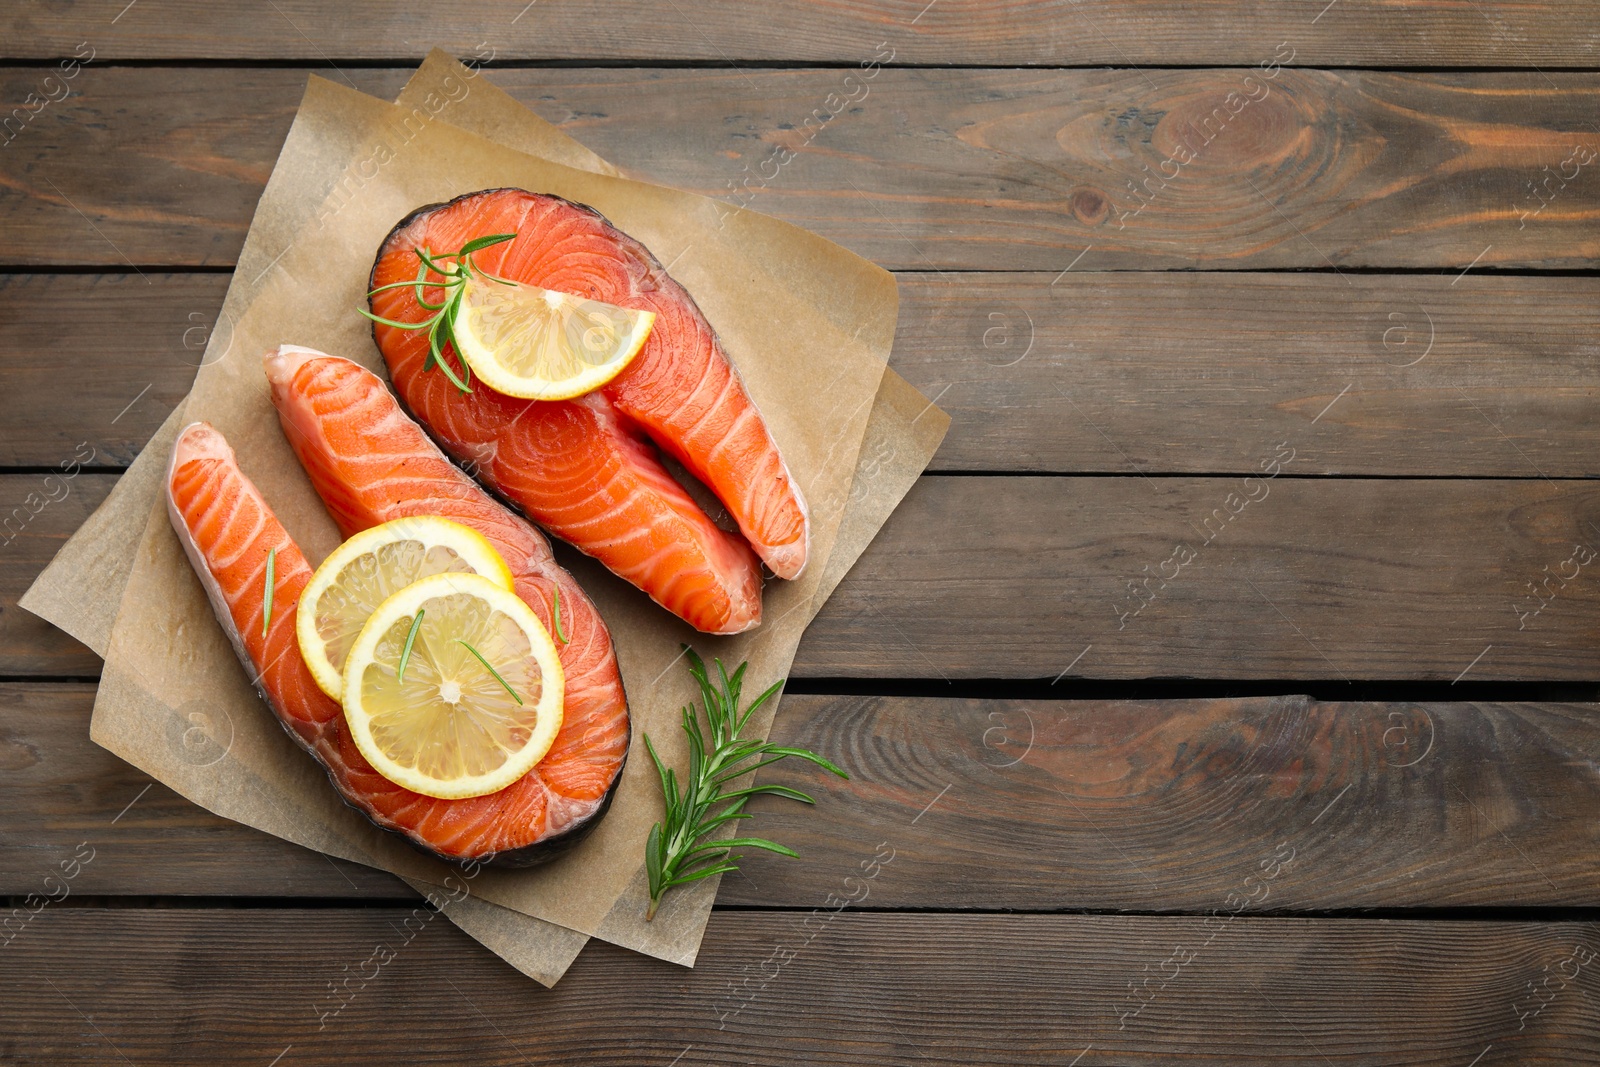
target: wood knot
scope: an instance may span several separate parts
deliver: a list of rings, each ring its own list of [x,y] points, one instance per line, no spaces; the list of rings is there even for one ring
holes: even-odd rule
[[[1166,180],[1176,181],[1192,168],[1215,174],[1234,174],[1242,170],[1276,170],[1292,162],[1306,167],[1335,147],[1332,141],[1317,134],[1317,116],[1306,113],[1282,82],[1250,74],[1236,81],[1230,77],[1199,86],[1173,101],[1151,141],[1151,147],[1163,157],[1155,167]]]
[[[1071,192],[1068,203],[1069,210],[1075,218],[1086,225],[1098,225],[1104,222],[1109,215],[1110,209],[1109,200],[1099,190],[1091,188],[1080,188]]]
[[[33,745],[11,736],[0,736],[0,770],[14,772],[24,770],[39,763],[38,749]]]

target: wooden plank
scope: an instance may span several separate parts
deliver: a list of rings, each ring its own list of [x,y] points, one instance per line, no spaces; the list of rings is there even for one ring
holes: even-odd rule
[[[95,68],[81,68],[66,99],[43,107],[3,148],[0,163],[0,262],[15,264],[101,264],[123,269],[153,265],[233,266],[258,200],[304,93],[307,70]],[[0,71],[0,99],[10,109],[39,89],[47,70],[19,68]],[[351,71],[353,85],[391,100],[406,79],[403,71]]]
[[[18,600],[60,547],[102,501],[116,479],[113,475],[79,473],[67,479],[78,451],[69,451],[50,467],[54,474],[0,475],[0,676],[97,677],[102,662],[92,651],[33,614],[17,606]]]
[[[574,2],[530,7],[521,0],[491,0],[445,8],[367,0],[341,6],[337,17],[311,0],[285,0],[266,14],[197,0],[183,0],[122,13],[114,3],[99,11],[65,10],[39,0],[11,4],[2,36],[4,56],[33,59],[72,55],[87,40],[99,58],[418,60],[434,45],[466,57],[522,60],[707,61],[717,63],[782,60],[856,64],[884,40],[901,63],[985,65],[1251,65],[1289,40],[1308,63],[1363,66],[1593,67],[1600,52],[1600,23],[1584,0],[1555,0],[1510,8],[1436,5],[1418,0],[1398,0],[1379,6],[1331,5],[1325,0],[1218,0],[1180,4],[1143,0],[1049,0],[1045,3],[878,0],[841,6],[819,2],[750,4],[729,0],[707,0],[681,10],[644,0]]]
[[[205,811],[88,740],[94,693],[92,684],[0,684],[0,766],[5,770],[9,801],[0,820],[0,875],[1,895],[34,893],[42,879],[76,856],[93,856],[72,883],[72,892],[82,895],[188,896],[314,896],[404,898],[415,896],[403,883],[375,869],[321,855]],[[211,759],[213,750],[185,747],[187,724],[176,722],[169,741],[197,759]]]
[[[52,275],[0,274],[0,466],[55,466],[87,447],[95,467],[126,467],[190,388],[230,279],[224,274],[122,274]],[[70,378],[72,388],[63,388],[64,376]]]
[[[1600,798],[1592,764],[1594,709],[1584,705],[1321,703],[1294,697],[1187,701],[1019,701],[799,696],[786,697],[773,738],[820,751],[849,771],[847,783],[796,767],[779,767],[767,777],[813,793],[817,808],[759,800],[757,828],[802,852],[799,861],[753,853],[721,888],[721,904],[808,909],[835,892],[867,907],[1209,911],[1235,894],[1249,896],[1252,910],[1595,905],[1600,899],[1594,829]],[[85,842],[96,854],[72,885],[81,896],[410,896],[402,885],[368,868],[332,861],[196,808],[88,741],[92,686],[0,685],[0,756],[7,770],[8,802],[0,819],[0,895],[22,896]],[[876,858],[879,874],[861,887]]]
[[[901,276],[901,312],[892,365],[955,417],[932,470],[1076,473],[1249,473],[1256,465],[1247,443],[1293,436],[1317,442],[1301,474],[1522,477],[1540,471],[1553,478],[1600,474],[1600,428],[1591,411],[1600,376],[1585,339],[1600,335],[1600,279],[1582,277],[1354,275],[1218,272],[1019,274],[913,272]],[[0,464],[48,465],[88,440],[100,466],[129,463],[185,390],[227,286],[225,275],[150,273],[147,282],[132,274],[0,275]],[[61,353],[71,353],[76,388],[60,388]]]
[[[930,477],[915,487],[809,629],[794,662],[797,677],[984,678],[1216,678],[1594,681],[1600,614],[1589,553],[1600,545],[1600,488],[1585,480],[1313,479],[1291,477],[1310,445],[1299,439],[1260,442],[1255,452],[1277,478]],[[98,660],[13,603],[108,487],[110,477],[79,474],[64,502],[47,505],[0,556],[0,675],[60,676],[97,674]],[[40,475],[0,475],[0,518],[46,488]]]
[[[954,417],[934,465],[935,470],[1204,473],[1254,472],[1256,441],[1306,440],[1300,474],[1590,477],[1600,471],[1600,425],[1592,414],[1600,370],[1586,339],[1600,335],[1600,279],[1574,277],[1472,276],[1209,273],[1073,273],[1064,274],[906,274],[893,366]]]
[[[1597,74],[1398,74],[1280,67],[1270,79],[1259,69],[1081,70],[885,69],[847,86],[839,70],[545,69],[496,72],[492,78],[609,159],[649,177],[789,219],[894,269],[1061,269],[1419,267],[1590,268],[1600,248],[1600,133],[1593,116]],[[67,101],[41,111],[0,156],[0,264],[231,264],[301,92],[306,70],[90,67],[81,72]],[[348,71],[353,84],[384,96],[397,89],[403,71]],[[36,88],[36,67],[0,76],[0,99],[22,99]]]
[[[762,832],[801,851],[801,860],[751,856],[721,888],[720,904],[814,906],[831,892],[882,908],[1075,909],[1206,911],[1245,896],[1253,910],[1600,904],[1594,705],[1318,702],[1301,697],[1136,701],[1037,701],[807,696],[786,698],[774,730],[778,738],[825,753],[852,774],[848,782],[781,764],[768,778],[808,791],[818,800],[814,810],[767,799],[754,806]],[[886,856],[893,857],[867,887],[858,879]]]
[[[670,1063],[957,1064],[1153,1065],[1184,1061],[1325,1067],[1330,1063],[1450,1067],[1592,1063],[1600,1034],[1592,999],[1600,988],[1600,927],[1592,923],[1421,922],[1163,917],[751,913],[714,915],[696,968],[687,970],[593,942],[558,987],[542,991],[442,920],[424,921],[398,909],[199,911],[57,908],[43,910],[10,944],[0,982],[9,1020],[0,1050],[11,1062],[213,1064],[220,1046],[256,1063],[348,1064],[354,1048],[369,1062],[657,1065]]]
[[[1066,675],[1102,678],[1197,677],[1263,679],[1594,680],[1600,604],[1592,574],[1600,562],[1600,489],[1588,482],[1290,478],[1302,454],[1299,440],[1254,443],[1253,450],[1278,478],[925,478],[908,496],[808,630],[794,662],[797,676],[1063,679]]]

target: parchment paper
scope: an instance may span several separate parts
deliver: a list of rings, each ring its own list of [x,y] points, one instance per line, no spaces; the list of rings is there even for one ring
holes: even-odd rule
[[[733,214],[719,233],[669,223],[652,230],[647,214],[686,195],[629,186],[576,193],[553,183],[577,179],[552,169],[540,178],[520,177],[513,183],[554,190],[595,204],[669,260],[663,241],[679,240],[684,250],[674,268],[718,325],[764,411],[801,414],[804,425],[773,426],[794,466],[789,435],[797,435],[806,466],[802,481],[819,516],[816,554],[807,581],[776,584],[768,597],[768,625],[746,639],[695,641],[705,652],[752,660],[752,670],[773,675],[785,673],[800,631],[927,462],[948,421],[894,375],[870,393],[892,334],[893,313],[872,317],[875,278],[859,261],[818,271],[816,266],[842,254],[818,239],[751,213]],[[325,851],[396,870],[420,880],[442,882],[449,869],[429,863],[336,804],[319,771],[284,739],[251,692],[215,692],[224,673],[244,688],[244,678],[219,645],[222,639],[189,578],[186,596],[172,594],[188,575],[161,516],[147,527],[127,594],[127,621],[113,641],[96,721],[95,738],[210,808]],[[650,925],[642,924],[642,880],[636,878],[643,830],[658,814],[658,800],[637,788],[641,761],[634,760],[618,806],[627,798],[637,813],[625,821],[614,811],[600,832],[613,831],[609,852],[591,847],[550,872],[483,875],[444,912],[537,978],[553,981],[581,945],[583,935],[521,922],[483,900],[496,900],[679,962],[691,962],[715,887],[679,897]],[[313,498],[287,505],[296,487],[273,483],[273,473],[300,475],[292,459],[272,459],[272,445],[288,455],[280,439],[250,432],[263,421],[277,434],[260,395],[251,398],[249,386],[260,382],[259,369],[235,353],[243,335],[257,351],[280,338],[257,335],[282,328],[285,306],[298,307],[306,292],[295,273],[322,270],[337,253],[321,230],[337,231],[355,219],[379,228],[353,255],[366,257],[392,219],[373,213],[336,188],[312,234],[295,242],[265,273],[276,277],[251,278],[245,255],[225,309],[241,306],[229,351],[202,371],[188,418],[204,412],[233,437],[249,468],[314,557],[332,544],[333,536]],[[677,747],[669,719],[687,691],[672,693],[678,632],[663,640],[661,631],[680,629],[633,590],[593,567],[580,575],[616,632],[637,724]],[[159,479],[145,473],[156,466],[143,456],[114,496],[36,585],[24,602],[95,646],[105,630],[95,611],[74,610],[64,588],[94,569],[103,598],[106,578],[127,555],[117,551],[118,536],[141,524],[129,520],[151,504]],[[407,114],[434,114],[462,126],[487,126],[503,137],[521,128],[524,145],[581,165],[604,168],[603,163],[479,79],[462,95],[469,72],[436,54],[401,98],[423,106]],[[823,413],[804,409],[805,398],[763,399],[762,390],[782,394],[782,374],[762,376],[765,339],[793,331],[785,313],[799,314],[822,344],[800,348],[817,365],[838,369],[834,399],[866,397],[851,409],[837,403]],[[204,766],[181,746],[151,744],[152,726],[166,720],[171,735],[176,709],[196,709],[196,702],[205,709],[224,708],[231,745],[225,757]],[[365,107],[368,126],[383,107],[332,87],[314,85],[283,158],[294,162],[298,133],[336,111],[346,131]],[[774,306],[759,290],[762,284],[781,286],[782,294],[828,298],[826,310],[784,305],[767,322],[742,320],[729,308],[732,331],[713,307],[719,298],[768,310]],[[742,278],[725,294],[716,282],[726,254],[738,262],[739,242],[757,241],[752,283]],[[413,142],[441,135],[456,158],[474,152],[450,131],[400,126]],[[376,354],[347,351],[357,343],[335,331],[291,337],[359,357]],[[475,177],[445,191],[420,195],[410,187],[395,194],[413,203],[499,182]],[[857,424],[866,429],[866,407],[881,392],[871,420],[870,446],[856,459]],[[827,541],[847,510],[846,549],[829,559]],[[706,254],[718,257],[718,266],[695,272],[691,253],[704,236]],[[357,159],[376,142],[371,136],[343,157]],[[149,634],[163,626],[181,640],[157,642]],[[501,158],[484,161],[486,168],[529,165]],[[838,327],[865,312],[848,340]],[[855,288],[856,301],[832,291],[841,284]],[[801,247],[788,257],[781,247],[797,237]],[[177,419],[152,445],[166,446]],[[793,346],[784,346],[789,359],[768,361],[795,366]],[[281,166],[263,202],[263,213],[283,170]],[[399,153],[385,167],[404,165]],[[815,400],[815,369],[808,380]],[[623,221],[630,209],[639,221]],[[168,610],[153,613],[150,601]],[[176,714],[178,727],[191,720]]]

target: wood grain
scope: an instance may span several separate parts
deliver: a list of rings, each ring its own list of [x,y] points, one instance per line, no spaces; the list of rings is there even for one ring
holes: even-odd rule
[[[1276,478],[930,477],[916,486],[824,608],[798,650],[793,672],[797,677],[982,678],[1213,678],[1474,680],[1593,681],[1600,675],[1600,596],[1596,596],[1595,563],[1577,563],[1574,544],[1600,551],[1600,490],[1587,480],[1313,479],[1289,477],[1311,446],[1298,438],[1282,444],[1295,455]],[[13,604],[60,544],[109,488],[110,476],[79,474],[66,501],[45,507],[0,554],[0,675],[97,675],[97,658]],[[42,486],[42,475],[0,475],[0,516],[10,514]],[[1269,439],[1258,445],[1262,460],[1289,454]]]
[[[932,470],[1076,473],[1245,473],[1255,471],[1252,441],[1308,437],[1317,443],[1300,473],[1360,475],[1570,477],[1600,474],[1600,424],[1592,417],[1600,376],[1588,339],[1600,334],[1600,279],[1574,277],[1350,275],[1211,272],[1020,274],[910,272],[901,276],[901,315],[891,364],[955,417]],[[147,280],[131,274],[0,275],[0,465],[47,466],[88,440],[100,465],[128,464],[187,388],[227,286],[225,275],[150,273]],[[71,390],[61,388],[63,353],[71,353]]]
[[[1600,673],[1600,600],[1592,568],[1573,561],[1575,542],[1600,551],[1600,490],[1587,482],[1292,478],[926,478],[914,488],[813,623],[798,650],[794,671],[801,676],[959,678],[1172,677],[1332,679],[1595,679]],[[1315,452],[1296,439],[1256,446],[1263,461]],[[1555,571],[1572,579],[1562,589]]]
[[[1207,911],[1246,900],[1251,913],[1356,908],[1593,906],[1599,902],[1595,709],[1586,705],[1320,703],[1297,697],[1182,701],[1020,701],[796,696],[785,698],[773,739],[819,750],[849,772],[849,782],[784,765],[767,776],[815,795],[814,810],[781,801],[757,801],[759,831],[800,850],[799,861],[752,853],[718,895],[724,906],[822,907],[831,893],[866,907],[1041,911],[1078,909]],[[23,896],[85,841],[96,854],[72,884],[79,896],[305,896],[410,898],[407,888],[370,868],[334,861],[204,812],[99,748],[87,738],[92,686],[0,684],[0,763],[6,772],[8,802],[0,819],[0,896]]]
[[[872,80],[847,83],[839,70],[547,69],[499,71],[488,76],[604,156],[644,176],[792,220],[890,268],[1027,270],[1186,268],[1589,268],[1600,253],[1600,162],[1600,131],[1593,114],[1595,74],[1404,74],[1281,68],[1270,79],[1257,67],[1226,70],[1071,70],[881,69]],[[91,67],[81,70],[70,97],[43,110],[0,155],[0,264],[231,264],[299,98],[307,70]],[[392,96],[405,72],[357,69],[344,74],[362,90]],[[38,68],[18,68],[0,76],[0,99],[20,100],[37,88]]]
[[[902,307],[892,365],[954,417],[952,428],[934,461],[935,470],[1137,473],[1227,473],[1256,470],[1256,441],[1307,440],[1299,474],[1556,477],[1600,474],[1600,425],[1594,417],[1600,374],[1590,339],[1600,335],[1600,279],[1574,277],[1370,275],[1223,273],[1073,273],[1063,275],[982,273],[901,275]]]
[[[383,871],[322,855],[209,813],[93,743],[88,734],[95,689],[91,684],[0,684],[0,769],[4,772],[8,800],[0,824],[0,896],[21,895],[39,891],[41,880],[82,849],[93,857],[72,882],[72,892],[81,895],[335,897],[414,898],[405,885]],[[172,742],[182,746],[183,733],[175,730]]]
[[[44,910],[8,947],[0,984],[8,1014],[0,1052],[10,1062],[215,1064],[221,1051],[240,1062],[333,1063],[614,1064],[720,1063],[789,1064],[1047,1064],[1099,1067],[1202,1062],[1307,1067],[1339,1063],[1439,1067],[1588,1064],[1600,1037],[1595,1011],[1600,927],[1593,923],[1395,922],[1237,918],[1225,923],[1173,917],[716,914],[693,971],[592,943],[558,987],[541,991],[443,921],[414,919],[409,942],[403,910],[106,911],[58,906]],[[1134,1015],[1136,983],[1149,1001]]]
[[[87,442],[95,467],[126,467],[190,388],[230,279],[224,274],[128,274],[0,275],[0,466],[55,466]]]
[[[881,908],[1209,910],[1248,900],[1250,910],[1579,905],[1600,904],[1596,710],[1595,705],[1317,702],[1302,697],[1137,701],[1027,701],[789,696],[776,725],[777,737],[824,753],[852,774],[848,783],[781,764],[768,777],[815,795],[816,809],[766,799],[755,805],[762,833],[800,850],[801,860],[751,856],[721,887],[722,904],[821,906],[830,892]],[[880,851],[894,856],[864,890],[859,881]]]
[[[366,0],[333,8],[313,0],[285,0],[265,12],[191,0],[180,0],[120,13],[120,5],[58,7],[39,0],[22,0],[9,6],[0,36],[5,57],[42,58],[69,55],[87,38],[104,58],[419,60],[430,47],[500,60],[656,60],[857,62],[881,40],[892,44],[901,63],[991,65],[1234,65],[1255,63],[1287,38],[1310,63],[1364,66],[1594,67],[1600,52],[1600,24],[1583,0],[1475,8],[1399,0],[1379,6],[1329,5],[1326,0],[1214,0],[1177,4],[1145,0],[1006,0],[872,0],[860,3],[741,3],[736,0],[706,0],[678,10],[645,0],[527,5],[523,0],[492,0],[444,8]]]
[[[102,264],[126,270],[148,265],[232,266],[303,94],[308,72],[298,70],[97,68],[90,64],[71,81],[71,95],[40,110],[0,151],[0,262],[20,264]],[[12,108],[40,89],[49,71],[21,68],[0,71],[0,99]],[[353,85],[391,100],[405,80],[404,71],[354,71]]]
[[[69,480],[64,478],[65,471],[57,463],[48,468],[55,473],[0,476],[0,676],[98,677],[102,661],[93,652],[40,618],[17,606],[18,600],[63,544],[108,494],[116,476],[80,473]],[[58,462],[69,463],[78,452],[69,449]]]

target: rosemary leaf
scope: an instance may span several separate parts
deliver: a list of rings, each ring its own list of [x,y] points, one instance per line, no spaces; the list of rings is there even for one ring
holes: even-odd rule
[[[650,901],[645,919],[653,919],[664,894],[672,887],[737,870],[733,849],[757,848],[792,857],[798,854],[784,845],[759,837],[711,838],[715,832],[733,822],[754,817],[742,809],[751,796],[767,793],[811,804],[813,798],[786,786],[767,784],[726,792],[726,784],[789,756],[799,757],[846,779],[847,773],[814,752],[738,736],[753,714],[781,688],[780,680],[740,711],[740,696],[747,663],[729,675],[720,660],[715,661],[717,678],[713,682],[701,657],[686,647],[687,664],[701,691],[700,710],[692,703],[682,710],[682,724],[689,746],[689,768],[681,790],[674,770],[665,766],[647,733],[644,740],[663,789],[664,818],[652,827],[645,844]]]
[[[732,864],[724,864],[717,866],[699,870],[687,875],[678,877],[665,887],[669,888],[685,884],[705,878],[724,873],[729,873],[737,871],[737,866]]]
[[[776,784],[765,784],[725,794],[723,799],[731,799],[763,794],[767,794],[781,796],[808,804],[815,804],[814,799],[807,794],[789,787]]]
[[[269,550],[266,566],[264,582],[264,595],[262,629],[262,636],[264,640],[268,634],[273,608],[273,602],[275,587],[275,573],[276,547]]]
[[[363,309],[357,309],[358,313],[377,323],[399,329],[406,330],[416,330],[430,327],[434,320],[428,320],[418,323],[405,323],[377,316]]]
[[[496,244],[512,240],[517,236],[514,232],[505,234],[489,235],[473,239],[463,246],[456,256],[466,256]]]
[[[462,369],[464,382],[469,392],[472,378],[471,366],[461,355],[458,347],[454,346],[456,316],[459,312],[465,289],[464,286],[457,289],[452,299],[448,301],[444,309],[442,318],[445,341],[451,343],[453,351]]]
[[[444,358],[438,335],[441,327],[447,320],[443,317],[447,312],[434,319],[429,335],[430,351],[434,364],[440,368],[454,385],[463,393],[471,392],[470,386],[459,377],[451,368]]]
[[[368,292],[369,296],[386,291],[407,288],[420,289],[426,286],[435,285],[452,286],[457,283],[450,279],[437,283],[428,282],[425,280],[428,270],[425,264],[419,268],[417,279],[386,284],[373,289]],[[443,305],[431,305],[419,298],[419,302],[425,307],[436,310]]]
[[[423,620],[425,609],[419,609],[413,620],[404,644],[398,665],[397,674],[397,681],[403,683],[406,668],[412,652],[413,645]]]
[[[798,858],[798,853],[787,847],[766,839],[752,837],[731,839],[716,842],[715,846],[729,849],[736,847],[750,847],[763,849],[794,858]]]
[[[560,643],[567,644],[569,640],[564,631],[562,622],[559,586],[552,588],[552,606],[553,626],[556,637]]]
[[[437,260],[444,258],[454,258],[455,254],[445,254],[439,257],[432,256],[427,248],[415,248],[414,252],[421,262],[428,268],[446,278],[450,278],[459,274],[461,268],[441,265]]]
[[[426,299],[425,290],[428,268],[425,263],[419,263],[417,278],[413,284],[415,289],[414,297],[420,306],[431,311],[441,311],[449,301],[448,297],[442,302],[438,304],[431,303]],[[442,284],[448,288],[458,284],[446,278]],[[395,283],[395,287],[399,287],[405,283]]]
[[[485,668],[513,698],[520,707],[523,703],[522,699],[510,685],[478,650],[471,644],[464,639],[456,638],[457,642],[467,649]]]

